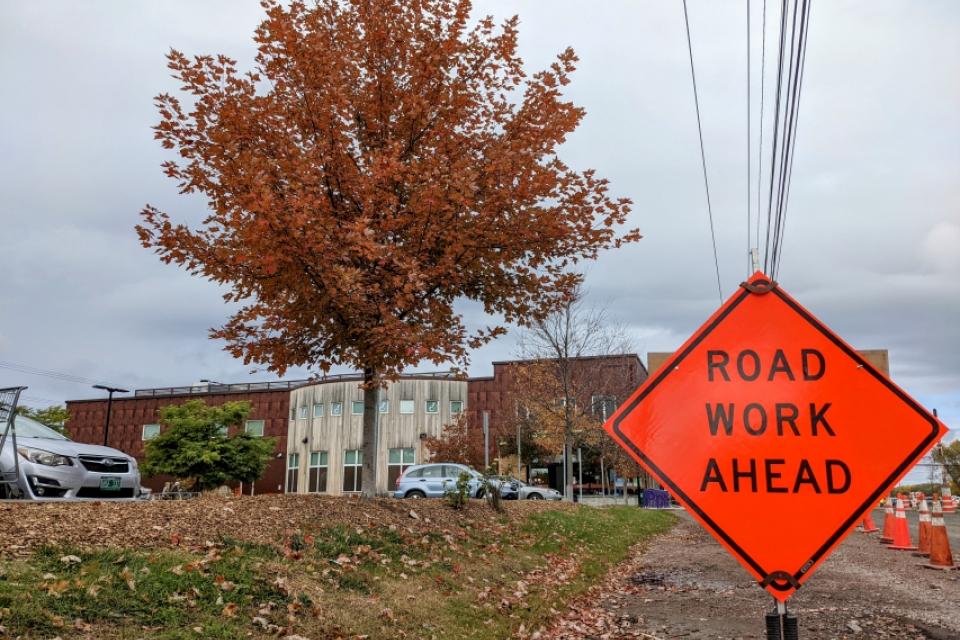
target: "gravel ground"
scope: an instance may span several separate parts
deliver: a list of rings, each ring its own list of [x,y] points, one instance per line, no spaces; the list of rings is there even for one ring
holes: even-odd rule
[[[578,638],[721,639],[765,638],[763,614],[773,608],[774,600],[702,527],[683,511],[680,522],[669,534],[657,540],[612,572],[605,583],[575,602],[541,638]],[[889,551],[877,543],[878,534],[852,533],[788,601],[789,610],[799,615],[800,637],[805,640],[896,638],[952,640],[960,639],[960,571],[944,572],[927,570],[917,566],[922,560],[906,552]],[[946,517],[954,534],[960,529],[960,513]]]

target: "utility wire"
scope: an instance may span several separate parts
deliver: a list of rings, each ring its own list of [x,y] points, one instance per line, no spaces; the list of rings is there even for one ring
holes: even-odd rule
[[[4,362],[0,362],[0,369],[5,369],[25,374],[46,377],[63,381],[87,385],[98,384],[102,384],[108,386],[116,386],[102,381],[94,380],[68,374],[53,372],[17,364]]]
[[[56,405],[60,402],[44,398],[37,397],[31,396],[21,395],[19,398],[20,400],[33,403],[40,403],[49,406]]]
[[[791,23],[790,50],[787,66],[787,76],[783,128],[783,140],[781,148],[778,170],[774,219],[773,240],[771,248],[771,277],[774,277],[776,263],[779,252],[779,241],[783,219],[783,199],[792,145],[791,133],[793,117],[795,113],[797,83],[795,70],[799,64],[797,17],[798,2],[794,2]]]
[[[787,171],[787,179],[786,192],[783,198],[783,205],[784,217],[783,222],[780,228],[780,237],[777,243],[777,258],[773,266],[773,273],[770,277],[776,280],[777,275],[780,271],[780,261],[783,256],[783,240],[787,227],[786,213],[788,204],[790,199],[790,185],[793,184],[793,159],[796,158],[796,154],[790,154],[790,167]],[[806,38],[804,40],[800,63],[800,88],[797,93],[797,107],[799,110],[800,95],[803,91],[803,70],[806,65],[807,49]],[[792,136],[796,139],[798,115],[794,122]]]
[[[747,196],[746,200],[747,208],[747,273],[748,279],[751,274],[751,259],[750,255],[751,243],[751,112],[750,108],[751,104],[751,86],[750,82],[751,78],[750,33],[750,0],[746,1],[746,40],[747,62],[746,66],[747,90],[747,98],[746,102],[747,106],[747,134],[746,138],[747,154],[747,180],[746,184],[747,188]]]
[[[770,169],[770,179],[767,212],[767,220],[764,263],[764,272],[770,275],[770,238],[772,227],[773,196],[778,154],[780,113],[782,92],[784,47],[787,17],[787,0],[782,0],[781,7],[780,33],[778,44],[778,64],[776,94],[774,114],[774,130]]]
[[[805,56],[808,42],[809,16],[811,5],[810,0],[803,0],[803,7],[801,14],[800,41],[798,47],[798,59],[794,83],[795,89],[795,95],[789,132],[789,137],[791,141],[789,159],[786,169],[786,177],[783,190],[781,194],[781,220],[779,234],[776,240],[776,255],[773,268],[774,276],[779,273],[780,263],[782,256],[783,240],[785,233],[786,215],[792,179],[792,173],[795,156],[796,131],[798,126],[800,101],[802,93],[803,79],[805,64]]]
[[[760,119],[759,124],[760,128],[758,148],[757,179],[757,202],[756,235],[757,248],[759,252],[761,198],[762,174],[763,125],[764,117],[765,77],[765,59],[766,25],[767,0],[763,1],[762,37],[761,76]]]
[[[703,172],[708,210],[712,243],[717,281],[718,291],[721,307],[723,303],[723,297],[720,278],[715,234],[707,173],[706,164],[698,97],[693,58],[687,4],[686,0],[683,0],[684,13],[689,56],[697,119]]]
[[[810,0],[794,0],[791,18],[787,17],[788,0],[784,0],[781,21],[781,34],[786,35],[786,23],[790,24],[790,47],[789,60],[784,68],[784,49],[785,37],[781,42],[781,63],[778,71],[778,112],[782,105],[783,118],[775,117],[775,138],[782,137],[779,148],[775,145],[774,155],[771,159],[770,207],[768,211],[767,252],[765,267],[769,265],[769,275],[774,279],[778,273],[781,259],[787,209],[795,150],[796,132],[798,119],[809,22]],[[784,69],[787,78],[782,82]]]

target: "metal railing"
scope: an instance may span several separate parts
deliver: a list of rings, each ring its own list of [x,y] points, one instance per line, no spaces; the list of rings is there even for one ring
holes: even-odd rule
[[[313,384],[320,384],[328,382],[363,380],[363,373],[345,373],[328,375],[313,379],[307,379],[287,381],[257,382],[225,384],[215,383],[204,383],[199,385],[145,389],[135,390],[135,397],[144,397],[178,395],[218,393],[282,390],[290,390]],[[400,374],[401,379],[414,378],[455,378],[454,372],[448,371],[441,372],[411,373]]]
[[[197,394],[275,390],[288,390],[309,384],[310,380],[298,380],[294,381],[283,381],[218,384],[213,383],[189,386],[145,389],[135,390],[135,396],[159,396],[189,394]]]

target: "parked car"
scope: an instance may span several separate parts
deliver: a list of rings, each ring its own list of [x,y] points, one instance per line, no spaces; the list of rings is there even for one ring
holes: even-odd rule
[[[8,437],[0,453],[0,479],[17,481],[15,485],[0,484],[0,499],[56,501],[93,499],[98,500],[135,500],[139,493],[141,479],[136,460],[114,448],[73,442],[59,433],[28,417],[18,416],[15,421],[18,448],[15,453],[12,438]],[[14,456],[18,456],[19,474],[16,478]],[[7,423],[0,423],[0,434],[5,428]]]
[[[524,500],[562,500],[562,494],[551,488],[528,484],[516,478],[510,477],[511,485],[516,487],[517,499]]]
[[[467,472],[471,476],[469,493],[471,498],[482,498],[484,494],[481,474],[465,465],[452,463],[429,463],[411,466],[398,478],[394,498],[434,498],[443,497],[445,490],[454,487],[461,472]]]
[[[515,500],[519,499],[519,483],[520,481],[512,477],[507,476],[498,478],[501,483],[501,499],[506,500]]]

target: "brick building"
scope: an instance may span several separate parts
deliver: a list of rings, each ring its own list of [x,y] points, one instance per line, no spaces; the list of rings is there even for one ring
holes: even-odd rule
[[[263,479],[255,487],[244,487],[244,493],[264,493],[283,492],[285,479],[284,454],[286,447],[291,391],[306,381],[258,383],[224,384],[201,383],[192,386],[137,390],[132,397],[113,397],[107,446],[115,448],[142,461],[144,442],[159,431],[157,409],[163,406],[183,404],[190,400],[201,398],[210,406],[218,406],[231,401],[250,401],[253,409],[244,426],[247,430],[262,436],[279,438],[274,458],[268,465]],[[70,434],[75,441],[103,445],[107,408],[107,399],[67,401]],[[142,484],[158,492],[170,477],[143,478]]]
[[[161,432],[156,409],[200,398],[213,407],[229,401],[249,401],[254,409],[242,428],[257,435],[278,437],[278,443],[263,479],[242,489],[244,493],[321,492],[335,495],[360,491],[363,479],[360,473],[362,438],[362,393],[359,374],[332,375],[320,380],[226,384],[203,382],[191,386],[136,390],[131,397],[113,397],[108,444],[142,461],[145,441]],[[530,363],[522,361],[494,362],[494,375],[463,380],[446,373],[404,375],[381,392],[377,487],[379,494],[391,491],[396,477],[406,466],[428,460],[421,441],[427,436],[436,436],[462,412],[466,412],[470,429],[480,434],[485,412],[493,429],[516,412],[518,368]],[[602,369],[604,380],[616,380],[622,396],[595,395],[599,390],[584,389],[582,402],[599,403],[607,412],[647,378],[647,370],[636,354],[578,359],[573,370]],[[68,401],[69,429],[75,441],[103,444],[107,399]],[[158,492],[169,477],[144,478],[143,484]],[[491,438],[491,459],[496,457],[496,442]]]

